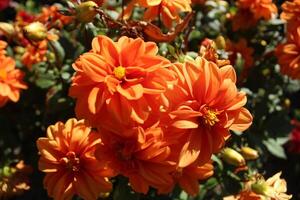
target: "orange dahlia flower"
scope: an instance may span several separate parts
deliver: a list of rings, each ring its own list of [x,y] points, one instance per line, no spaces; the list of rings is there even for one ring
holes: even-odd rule
[[[237,3],[239,8],[243,9],[247,9],[251,11],[254,15],[252,16],[256,19],[258,19],[262,18],[266,20],[268,20],[272,18],[272,14],[277,14],[278,11],[276,5],[271,1],[273,0],[238,0],[238,2]]]
[[[300,26],[297,30],[290,34],[287,42],[278,46],[275,53],[278,59],[278,63],[280,64],[282,73],[289,76],[294,79],[300,79]]]
[[[26,85],[23,81],[24,74],[21,70],[17,69],[15,69],[15,62],[12,58],[4,56],[5,55],[0,56],[0,107],[4,106],[9,100],[15,102],[19,101],[20,95],[20,90],[23,89],[27,89]]]
[[[236,43],[232,42],[233,41],[228,40],[226,46],[226,51],[230,52],[229,53],[229,59],[234,65],[236,62],[236,60],[239,53],[244,61],[244,65],[241,74],[241,79],[245,78],[247,75],[250,69],[253,65],[254,61],[253,62],[253,57],[254,49],[248,46],[247,41],[243,38]]]
[[[102,120],[110,121],[113,127],[117,124],[122,124],[131,125],[135,123],[143,123],[148,118],[150,110],[154,112],[159,109],[160,103],[156,102],[160,99],[160,95],[164,93],[169,83],[175,79],[175,75],[167,67],[171,64],[168,60],[157,55],[158,49],[155,43],[149,42],[144,42],[141,38],[133,39],[126,37],[122,37],[116,42],[105,36],[97,36],[92,43],[92,50],[82,55],[72,66],[76,71],[70,90],[69,95],[77,99],[76,110],[77,117],[88,119],[94,126],[105,124]]]
[[[212,154],[218,152],[223,146],[225,141],[230,135],[229,130],[244,131],[252,124],[252,117],[248,110],[243,107],[246,103],[247,99],[245,93],[238,91],[235,84],[236,80],[236,76],[233,67],[229,65],[219,68],[215,63],[207,61],[206,59],[198,57],[195,61],[187,61],[184,65],[179,64],[173,69],[178,73],[179,86],[170,92],[170,100],[173,104],[171,109],[173,110],[169,115],[173,121],[173,127],[182,130],[186,138],[180,154],[179,163],[179,167],[185,167],[197,160],[199,164],[203,164],[209,161]]]
[[[47,174],[44,179],[44,186],[48,191],[48,195],[56,199],[71,199],[74,194],[78,195],[83,198],[89,200],[96,200],[100,194],[111,190],[112,186],[107,177],[112,176],[113,172],[107,168],[104,164],[96,160],[94,153],[96,145],[101,143],[100,136],[89,128],[83,120],[70,119],[64,124],[60,121],[54,125],[49,126],[47,130],[47,137],[42,137],[37,140],[37,146],[41,155],[39,162],[39,169]]]
[[[173,181],[171,173],[175,168],[175,163],[170,161],[169,158],[171,151],[167,143],[163,138],[164,133],[161,127],[155,125],[146,129],[139,127],[132,128],[128,130],[124,130],[124,135],[132,135],[129,137],[120,137],[110,132],[106,132],[102,131],[101,134],[102,143],[98,145],[95,155],[100,162],[108,162],[108,166],[118,172],[118,174],[128,177],[131,187],[137,192],[146,194],[148,191],[150,186],[159,189],[166,185],[172,185]]]
[[[192,11],[191,6],[191,0],[132,0],[129,4],[126,10],[126,15],[130,15],[135,4],[147,8],[144,15],[144,19],[148,21],[152,21],[158,17],[160,17],[163,23],[166,27],[171,28],[173,27],[173,22],[180,23],[181,19],[180,16],[180,12],[190,12]]]

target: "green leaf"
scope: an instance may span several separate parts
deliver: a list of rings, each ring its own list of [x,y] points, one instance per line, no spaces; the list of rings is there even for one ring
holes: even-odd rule
[[[49,88],[50,87],[54,85],[55,85],[56,81],[54,80],[48,79],[41,77],[37,79],[35,83],[36,83],[37,86],[43,89]]]
[[[57,64],[60,65],[63,63],[65,56],[65,51],[64,49],[58,41],[51,41],[49,42],[50,46],[51,49],[55,55],[56,61]],[[62,66],[58,66],[56,67],[60,67]]]
[[[217,156],[213,154],[212,156],[212,160],[216,163],[221,171],[223,171],[224,167],[222,162]]]
[[[283,147],[281,146],[279,142],[272,138],[267,139],[269,140],[264,140],[263,143],[271,154],[279,158],[286,159],[286,155]]]

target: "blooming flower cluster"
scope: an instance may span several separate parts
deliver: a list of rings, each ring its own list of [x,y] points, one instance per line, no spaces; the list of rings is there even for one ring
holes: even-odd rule
[[[105,36],[99,36],[93,39],[91,51],[80,56],[73,66],[76,72],[70,90],[70,95],[77,99],[76,108],[77,116],[86,120],[92,127],[97,129],[99,133],[92,133],[99,138],[99,142],[93,137],[88,141],[95,146],[94,160],[103,164],[102,170],[107,168],[114,171],[115,175],[122,175],[128,178],[131,186],[136,192],[147,193],[150,187],[156,188],[159,193],[166,193],[171,191],[176,183],[193,196],[198,193],[198,181],[213,175],[213,168],[210,162],[212,154],[219,152],[230,135],[229,130],[244,131],[252,124],[252,117],[248,110],[243,107],[247,101],[245,93],[238,91],[235,85],[236,77],[233,67],[229,65],[220,68],[214,63],[200,57],[195,60],[189,60],[183,63],[173,63],[157,55],[158,48],[155,43],[145,42],[141,39],[133,39],[126,37],[122,37],[116,42]],[[69,139],[66,147],[61,143],[59,138],[71,138],[89,131],[85,130],[79,131],[76,127],[76,121],[67,122],[65,132],[62,123],[48,129],[48,139],[38,139],[38,146],[41,153],[40,168],[47,173],[45,182],[49,195],[59,198],[58,194],[69,195],[75,193],[84,196],[78,187],[68,186],[70,182],[82,182],[75,176],[70,176],[71,180],[57,191],[50,186],[48,179],[64,182],[61,176],[69,177],[65,171],[59,171],[53,164],[61,167],[63,162],[68,168],[75,163],[81,166],[75,167],[79,174],[84,173],[85,168],[84,159],[79,147],[76,151],[70,149],[76,141]],[[85,198],[94,199],[101,193],[93,192]]]
[[[182,199],[221,199],[225,196],[224,200],[287,200],[297,193],[291,184],[288,193],[285,180],[280,178],[281,172],[266,180],[259,172],[263,166],[269,171],[283,171],[283,176],[297,183],[290,175],[300,173],[297,167],[275,165],[282,162],[274,157],[291,160],[296,159],[285,152],[285,148],[291,153],[299,153],[300,136],[299,121],[291,121],[295,127],[289,135],[287,129],[291,119],[299,119],[300,115],[293,94],[299,91],[298,82],[290,79],[300,79],[300,1],[244,0],[231,1],[221,0],[131,0],[117,1],[95,0],[69,0],[47,2],[0,0],[0,27],[0,198],[12,198],[28,190],[24,198],[35,195],[36,185],[43,180],[44,191],[39,191],[38,199],[44,199],[48,196],[56,200],[68,200],[78,198],[89,200],[104,199],[111,200],[138,199],[143,200]],[[32,177],[28,177],[32,169],[21,160],[31,163],[38,159],[38,165],[30,164],[40,172]],[[8,103],[19,101],[21,92],[27,88],[20,104]],[[36,140],[36,146],[27,142]],[[271,158],[274,164],[268,165]]]

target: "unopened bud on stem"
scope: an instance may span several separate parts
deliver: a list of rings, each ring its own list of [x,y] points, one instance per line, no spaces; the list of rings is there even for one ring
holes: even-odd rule
[[[246,163],[244,158],[241,154],[234,150],[230,148],[227,148],[223,149],[223,150],[221,154],[222,159],[227,163],[233,165],[237,167],[244,166]]]
[[[86,23],[92,22],[96,15],[97,15],[97,11],[96,10],[98,6],[95,2],[91,1],[87,1],[80,4],[76,7],[76,18],[79,22]]]
[[[38,22],[34,22],[24,27],[24,32],[27,38],[31,40],[36,42],[41,41],[47,38],[47,29],[42,23]]]

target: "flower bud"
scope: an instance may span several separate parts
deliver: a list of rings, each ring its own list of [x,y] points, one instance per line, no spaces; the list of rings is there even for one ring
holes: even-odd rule
[[[221,154],[222,159],[227,163],[233,165],[237,167],[244,166],[246,164],[245,161],[244,157],[241,154],[234,150],[230,148],[227,148],[223,149],[223,150]]]
[[[2,172],[3,176],[8,177],[10,177],[12,174],[11,168],[8,166],[4,166],[2,170]]]
[[[249,147],[242,147],[241,149],[241,153],[243,157],[247,160],[254,160],[258,158],[259,156],[258,151],[256,151],[256,150]]]
[[[31,40],[36,42],[41,41],[47,38],[47,29],[42,23],[38,22],[34,22],[24,27],[24,32],[27,38]]]
[[[80,4],[75,8],[76,10],[76,18],[79,22],[86,23],[92,22],[97,13],[96,9],[98,6],[95,2],[91,1],[87,1]]]
[[[1,22],[0,23],[0,33],[1,33],[7,37],[12,37],[15,33],[15,29],[13,25],[9,23]]]
[[[224,37],[223,36],[219,36],[215,39],[215,43],[217,47],[217,49],[225,49],[226,47],[226,42]]]

